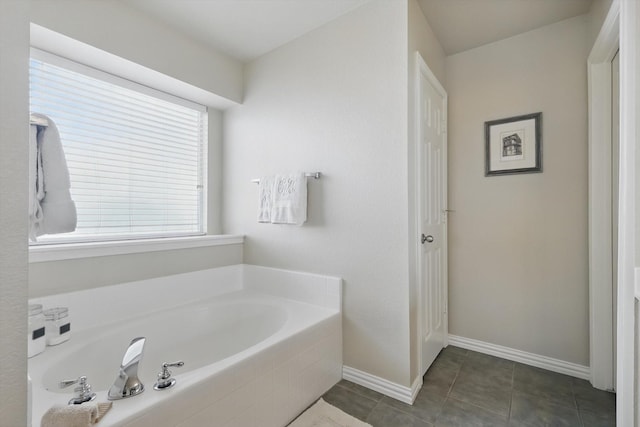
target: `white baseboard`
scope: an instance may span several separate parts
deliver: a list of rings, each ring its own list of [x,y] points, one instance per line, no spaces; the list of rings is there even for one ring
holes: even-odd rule
[[[472,339],[449,334],[449,344],[455,346],[474,351],[494,356],[559,373],[587,380],[590,380],[591,376],[589,367],[544,356],[515,349]]]
[[[448,335],[448,343],[451,345],[536,367],[590,381],[590,367],[515,349],[455,335]],[[418,393],[422,386],[422,377],[418,375],[411,387],[402,386],[382,378],[348,366],[343,366],[342,375],[343,379],[347,380],[383,394],[387,396],[408,404],[413,404]]]
[[[344,379],[360,385],[383,394],[387,396],[408,404],[413,404],[414,401],[422,385],[422,377],[418,376],[411,387],[402,386],[387,380],[351,367],[343,366],[342,375]]]

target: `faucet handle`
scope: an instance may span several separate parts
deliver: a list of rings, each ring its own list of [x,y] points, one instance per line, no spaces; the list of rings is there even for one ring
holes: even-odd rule
[[[69,405],[74,404],[81,404],[85,402],[94,400],[96,397],[96,393],[92,392],[91,385],[87,383],[87,376],[81,376],[74,380],[63,380],[59,382],[59,388],[65,388],[77,383],[78,387],[73,390],[79,394],[73,398],[69,400]]]
[[[176,383],[175,379],[171,377],[171,371],[167,368],[172,367],[180,367],[184,366],[184,361],[177,361],[175,362],[164,362],[162,365],[162,371],[158,375],[158,379],[154,386],[154,390],[162,390],[171,387]]]
[[[86,383],[87,378],[86,376],[82,376],[78,378],[73,380],[63,380],[59,382],[59,388],[65,388],[77,383],[82,382]]]
[[[72,380],[64,380],[60,381],[59,386],[61,388],[65,388],[77,383],[80,384],[78,388],[82,387],[83,388],[88,388],[92,387],[87,383],[87,377],[85,376],[81,376],[76,379]]]
[[[169,367],[180,367],[184,366],[184,362],[182,361],[178,361],[174,362],[164,362],[162,365],[163,370],[167,369]]]

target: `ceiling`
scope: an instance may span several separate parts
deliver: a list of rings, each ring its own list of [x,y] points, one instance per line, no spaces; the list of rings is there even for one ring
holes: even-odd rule
[[[370,1],[366,0],[125,0],[127,4],[173,27],[191,37],[242,62],[248,62]],[[457,53],[588,12],[592,0],[417,0],[447,55]]]
[[[447,56],[509,37],[588,12],[593,0],[417,0]]]
[[[177,29],[183,33],[243,62],[248,62],[311,31],[364,4],[370,0],[127,0],[126,4],[134,7]]]

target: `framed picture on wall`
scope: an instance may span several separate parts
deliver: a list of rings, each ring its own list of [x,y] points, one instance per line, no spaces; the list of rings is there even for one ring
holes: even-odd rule
[[[494,176],[512,174],[542,172],[542,149],[541,144],[542,112],[485,122],[485,176]]]

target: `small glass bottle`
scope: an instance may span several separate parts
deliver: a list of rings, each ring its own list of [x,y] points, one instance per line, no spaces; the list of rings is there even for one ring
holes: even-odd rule
[[[44,351],[46,346],[45,331],[45,318],[43,313],[41,304],[30,304],[29,307],[28,330],[28,358],[32,357]]]
[[[57,345],[68,340],[71,335],[71,330],[70,319],[67,307],[55,307],[44,311],[44,315],[46,320],[46,341],[47,345],[52,346]]]

